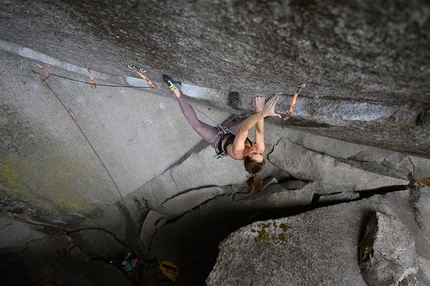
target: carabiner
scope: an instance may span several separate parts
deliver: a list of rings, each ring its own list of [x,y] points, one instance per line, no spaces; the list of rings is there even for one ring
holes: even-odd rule
[[[129,63],[128,68],[131,69],[136,72],[138,71],[136,67],[134,65],[130,64]]]
[[[306,86],[304,85],[306,84],[302,83],[298,85],[295,91],[295,94],[299,94],[300,90]]]

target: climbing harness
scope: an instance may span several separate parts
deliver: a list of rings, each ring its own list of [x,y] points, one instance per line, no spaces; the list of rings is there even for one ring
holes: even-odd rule
[[[229,134],[234,134],[226,128],[223,130],[218,127],[219,132],[217,134],[214,139],[210,142],[208,143],[212,143],[220,134],[221,136],[218,142],[215,146],[215,153],[217,153],[213,156],[217,159],[219,159],[223,158],[228,157],[228,153],[227,153],[222,150],[222,142],[226,135]]]
[[[289,119],[291,115],[293,110],[296,103],[296,101],[301,89],[305,87],[305,85],[306,84],[303,83],[299,84],[294,93],[294,94],[289,110],[283,119],[285,120]]]
[[[209,142],[209,143],[213,143],[216,138],[220,135],[222,134],[218,142],[215,146],[215,153],[217,153],[213,156],[217,159],[219,159],[224,158],[229,156],[228,153],[224,152],[222,149],[222,142],[225,137],[227,134],[231,134],[236,135],[236,134],[226,127],[220,124],[216,127],[218,128],[218,132],[214,139]],[[243,113],[237,118],[241,119],[245,118],[247,114]]]
[[[57,98],[63,105],[70,115],[75,123],[78,124],[76,118],[73,112],[63,104],[61,100],[55,92],[51,88],[46,81],[50,76],[54,76],[69,80],[87,84],[90,84],[92,89],[96,89],[97,86],[90,68],[86,67],[90,78],[90,82],[83,81],[70,78],[55,74],[43,66],[36,62],[34,63],[46,73],[46,77],[43,77],[37,73],[35,73],[38,78],[43,82],[45,82]],[[215,124],[218,129],[218,133],[210,143],[213,143],[215,139],[221,135],[219,142],[215,147],[215,153],[214,157],[218,159],[223,158],[228,156],[228,154],[222,150],[220,144],[224,138],[227,134],[231,134],[235,135],[235,133],[230,130],[210,117],[198,108],[180,96],[178,99],[186,102],[196,110],[204,116]],[[147,77],[143,74],[147,71],[142,69],[138,70],[133,64],[129,64],[127,67],[135,72],[143,79],[148,83],[149,87],[137,87],[125,85],[117,85],[99,84],[99,86],[113,87],[130,88],[150,88],[153,90],[159,90],[171,95],[174,96],[171,92],[159,87]],[[305,87],[304,83],[299,84],[295,91],[289,110],[283,119],[286,120],[290,117],[296,103],[296,101],[301,89]],[[92,144],[88,142],[90,145]]]

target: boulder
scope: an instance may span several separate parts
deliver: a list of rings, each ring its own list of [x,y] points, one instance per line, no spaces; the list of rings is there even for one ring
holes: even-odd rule
[[[430,256],[429,234],[421,229],[414,217],[413,209],[419,207],[422,214],[429,210],[429,205],[418,203],[413,207],[410,203],[413,192],[406,190],[371,197],[366,199],[320,208],[293,216],[270,220],[256,222],[243,227],[229,235],[219,246],[220,251],[215,265],[205,282],[209,285],[368,285],[360,271],[358,245],[364,234],[364,226],[377,211],[387,217],[396,217],[396,223],[390,225],[392,236],[398,238],[399,257],[406,257],[407,263],[402,265],[404,271],[398,273],[397,281],[410,274],[415,274],[406,278],[411,284],[414,280],[419,285],[430,285],[430,279],[428,268]],[[415,190],[424,196],[427,191],[423,188]],[[388,275],[392,270],[388,268],[384,275]],[[402,235],[407,241],[400,243]],[[415,239],[415,251],[411,243]]]
[[[368,222],[364,236],[359,245],[359,265],[363,276],[368,284],[373,286],[382,285],[380,286],[398,285],[406,276],[417,274],[418,271],[417,258],[415,250],[415,242],[411,232],[398,220],[394,217],[388,216],[377,211]]]
[[[22,251],[26,248],[28,243],[36,239],[41,239],[44,235],[39,232],[34,230],[24,223],[4,216],[0,216],[0,255],[10,253],[18,252]]]

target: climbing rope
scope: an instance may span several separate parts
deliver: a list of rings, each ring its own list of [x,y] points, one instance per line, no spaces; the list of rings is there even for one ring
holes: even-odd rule
[[[106,166],[100,156],[91,142],[79,124],[76,118],[71,109],[66,107],[66,106],[59,96],[51,87],[46,80],[51,76],[59,76],[54,74],[49,70],[36,62],[35,62],[37,66],[43,70],[46,74],[46,77],[43,77],[37,73],[35,73],[38,78],[43,82],[44,82],[49,89],[54,95],[58,100],[64,108],[70,115],[83,136],[91,148],[103,167],[115,187],[117,191],[128,211],[130,215],[131,214],[129,209],[121,192],[119,188]],[[91,83],[91,88],[95,89],[96,85],[93,77],[89,68],[87,68],[90,75]],[[64,78],[66,77],[61,77]]]
[[[195,110],[200,113],[217,126],[219,131],[217,135],[214,139],[219,135],[228,133],[235,134],[233,132],[223,125],[219,123],[213,119],[205,113],[182,97],[177,97],[168,90],[159,87],[144,74],[147,71],[142,69],[138,70],[134,65],[130,64],[127,67],[135,72],[143,79],[147,82],[149,86],[145,87],[138,87],[126,85],[121,85],[99,84],[98,86],[110,87],[133,88],[149,88],[152,90],[159,90],[187,103]],[[72,111],[65,106],[57,94],[51,88],[46,81],[50,76],[55,76],[64,79],[86,84],[90,84],[92,89],[96,89],[97,86],[91,71],[88,66],[87,69],[90,78],[90,82],[82,81],[59,75],[53,73],[49,70],[41,65],[37,63],[35,64],[40,68],[46,73],[46,77],[43,77],[36,73],[36,75],[43,83],[44,81],[70,115],[89,144],[105,169],[115,186],[118,192],[125,203],[124,199],[118,187],[100,157],[83,131],[77,122],[76,118]],[[297,98],[301,90],[306,86],[303,82],[297,86],[290,107],[287,113],[284,118],[285,121],[290,117],[293,111],[296,104]]]
[[[138,74],[141,78],[147,82],[149,86],[145,87],[138,87],[127,85],[97,84],[96,83],[90,68],[86,67],[90,78],[90,82],[75,79],[55,74],[43,66],[36,62],[35,63],[38,67],[45,72],[46,76],[44,77],[35,72],[35,74],[41,81],[45,83],[48,88],[54,95],[68,113],[96,156],[108,175],[130,215],[132,214],[117,184],[95,148],[79,124],[77,119],[71,109],[66,107],[66,106],[59,96],[51,87],[46,80],[52,76],[84,84],[89,84],[93,90],[99,86],[115,88],[134,88],[138,89],[143,88],[149,88],[152,90],[159,90],[186,102],[195,110],[203,115],[209,120],[216,124],[219,130],[218,136],[220,134],[230,133],[234,134],[231,130],[216,121],[209,116],[194,105],[190,103],[185,99],[181,97],[177,97],[169,91],[159,87],[147,77],[143,73],[147,71],[140,69],[139,71],[134,65],[128,65],[128,67]],[[289,110],[283,119],[286,120],[290,117],[294,108],[296,101],[301,89],[305,87],[305,84],[300,84],[296,89]]]
[[[98,84],[98,86],[117,88],[131,88],[142,89],[149,88],[152,90],[159,90],[172,96],[174,96],[170,91],[159,87],[152,81],[147,77],[143,74],[147,71],[142,69],[138,70],[134,65],[130,64],[127,66],[139,75],[139,76],[147,82],[149,86],[142,87],[138,87],[127,85]],[[44,71],[48,75],[44,78],[36,73],[36,75],[43,83],[51,76],[53,76],[68,80],[91,85],[91,89],[96,89],[97,86],[91,71],[89,67],[87,67],[90,79],[90,82],[75,79],[55,74],[50,71],[41,65],[37,63],[35,64]],[[226,127],[222,125],[185,99],[181,97],[177,99],[187,102],[191,106],[198,112],[212,122],[223,132],[228,132],[233,133]],[[304,88],[306,84],[302,83],[298,85],[295,91],[289,110],[283,119],[285,120],[289,119],[292,113],[296,103],[297,98],[302,88]]]
[[[127,66],[134,71],[143,79],[149,84],[149,88],[153,90],[159,90],[168,94],[172,96],[174,96],[171,92],[159,87],[147,77],[143,73],[147,71],[142,69],[142,67],[139,71],[134,65],[130,64]],[[196,110],[218,126],[222,131],[227,132],[227,131],[231,132],[228,128],[219,123],[210,117],[194,105],[188,102],[186,99],[182,98],[178,98],[178,99],[186,102]]]
[[[130,64],[127,66],[134,71],[149,84],[151,89],[154,90],[159,90],[164,92],[172,96],[176,97],[171,92],[159,87],[142,73],[146,72],[147,71],[142,69],[138,70],[134,65]],[[186,102],[191,106],[197,111],[199,112],[207,118],[214,123],[223,131],[229,131],[231,132],[228,128],[219,123],[200,110],[194,105],[188,102],[186,99],[179,97],[178,99]]]
[[[91,85],[91,89],[96,89],[97,86],[103,87],[116,88],[122,88],[143,89],[150,89],[148,88],[154,89],[156,86],[153,82],[149,81],[155,86],[146,86],[144,86],[140,87],[128,85],[124,85],[102,84],[98,84],[96,85],[94,78],[91,71],[89,67],[87,67],[90,79],[90,82],[85,81],[72,78],[53,73],[49,70],[43,66],[36,62],[33,62],[46,73],[46,77],[43,77],[37,73],[35,73],[36,76],[43,82],[44,82],[51,76],[52,76],[79,83]]]

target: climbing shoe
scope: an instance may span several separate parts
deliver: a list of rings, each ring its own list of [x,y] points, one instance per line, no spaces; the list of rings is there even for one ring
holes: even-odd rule
[[[172,91],[176,89],[180,89],[181,87],[181,82],[177,82],[173,81],[170,77],[164,74],[163,74],[162,78],[164,82],[168,85],[169,89]]]

